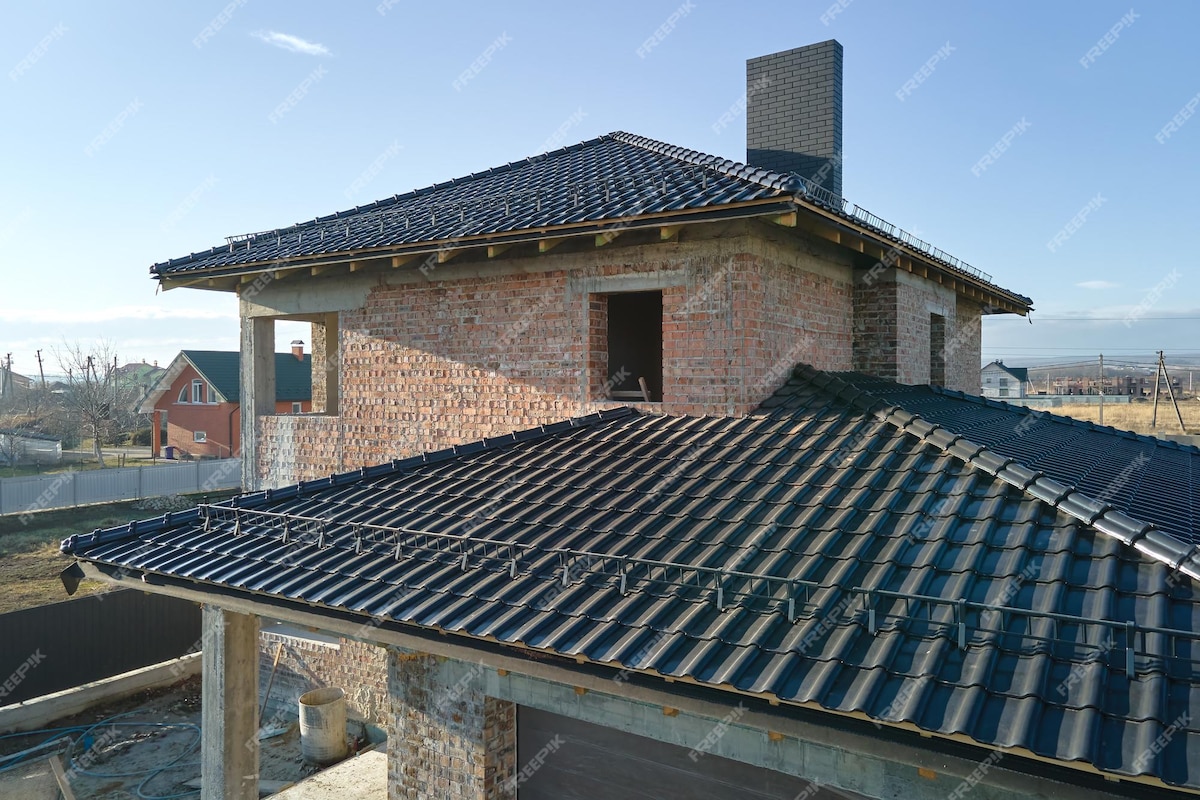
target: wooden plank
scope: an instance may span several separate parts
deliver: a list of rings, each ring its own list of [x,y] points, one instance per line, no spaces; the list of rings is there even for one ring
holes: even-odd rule
[[[608,231],[595,235],[595,247],[602,247],[610,243],[620,236],[623,231]]]
[[[418,259],[420,255],[412,254],[407,255],[397,255],[392,257],[391,262],[392,268],[399,268]]]
[[[566,237],[560,237],[558,238],[548,238],[539,240],[538,245],[539,253],[546,253],[553,249],[566,240]]]
[[[670,226],[664,226],[660,227],[660,241],[672,241],[677,240],[682,226],[678,225],[672,225]]]
[[[775,224],[787,227],[797,227],[798,219],[798,214],[795,210],[768,218],[770,221]]]
[[[489,259],[498,257],[513,246],[510,244],[501,244],[497,245],[489,245],[487,248],[487,256]]]

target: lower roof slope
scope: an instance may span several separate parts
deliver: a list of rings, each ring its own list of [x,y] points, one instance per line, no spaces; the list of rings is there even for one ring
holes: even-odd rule
[[[1200,621],[1192,584],[1159,554],[1127,545],[1121,536],[1138,522],[919,418],[838,376],[801,369],[757,414],[742,418],[669,417],[619,410],[527,432],[68,539],[62,548],[106,570],[148,574],[153,582],[208,586],[375,617],[388,624],[438,630],[932,733],[1119,776],[1200,790],[1200,704],[1195,647]],[[1158,751],[1151,745],[1174,725],[1178,729]]]

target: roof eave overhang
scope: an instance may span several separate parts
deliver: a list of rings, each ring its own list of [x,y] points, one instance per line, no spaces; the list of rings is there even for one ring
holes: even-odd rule
[[[557,242],[574,237],[603,237],[598,244],[612,240],[623,233],[656,229],[662,231],[670,226],[760,217],[773,217],[795,211],[796,206],[792,196],[781,196],[699,209],[687,209],[589,222],[540,227],[510,232],[460,237],[401,245],[354,249],[310,256],[224,265],[214,268],[152,273],[164,289],[187,287],[224,291],[238,291],[242,284],[250,283],[265,275],[275,278],[308,272],[315,275],[335,272],[340,267],[355,273],[366,260],[391,258],[393,268],[411,265],[422,256],[436,257],[439,263],[449,260],[459,250],[489,248],[489,258],[517,244],[539,243],[539,252],[549,252]],[[663,238],[677,231],[666,231]]]
[[[544,668],[548,659],[558,664],[574,686],[612,693],[612,671],[621,666],[568,658],[557,652],[371,617],[335,608],[193,580],[78,557],[64,574],[78,567],[81,571],[75,576],[219,607],[225,610],[274,619],[324,630],[378,646],[397,647],[465,661],[526,673],[531,665]],[[1083,774],[1110,784],[1119,783],[1134,787],[1148,787],[1200,797],[1200,790],[1169,785],[1154,777],[1120,775],[1102,771],[1088,762],[1064,761],[1035,754],[1023,748],[990,748],[962,735],[949,735],[923,729],[913,724],[881,721],[862,713],[831,710],[814,703],[795,703],[770,695],[709,686],[690,679],[662,675],[654,671],[631,669],[630,674],[672,683],[672,690],[659,690],[676,696],[679,690],[741,696],[764,702],[770,715],[789,718],[789,710],[869,723],[875,729],[897,735],[919,734],[922,746],[912,748],[911,758],[932,758],[929,768],[945,768],[948,753],[965,746],[985,753],[999,752],[1068,773]],[[1069,800],[1089,800],[1082,786],[1077,797],[1063,794],[1064,784],[1055,781],[1056,791],[1046,794]],[[630,697],[635,688],[625,681],[620,694]],[[979,758],[967,759],[967,773],[978,766]],[[940,755],[924,744],[930,742],[940,743]],[[835,725],[825,731],[826,736],[842,727]]]
[[[986,313],[1007,313],[1026,314],[1032,309],[1028,299],[938,260],[905,243],[804,200],[803,196],[781,196],[699,209],[687,209],[592,222],[540,227],[514,232],[461,237],[405,245],[354,249],[327,254],[227,265],[213,268],[154,273],[164,290],[186,287],[237,292],[244,285],[268,277],[272,280],[292,275],[336,273],[340,269],[355,273],[369,260],[390,259],[392,268],[410,265],[424,256],[442,263],[456,256],[458,251],[475,248],[488,248],[488,258],[518,244],[539,243],[539,252],[548,252],[559,242],[567,238],[596,236],[598,245],[610,241],[621,233],[659,228],[665,240],[675,238],[670,227],[749,218],[765,218],[787,227],[797,228],[839,245],[876,258],[882,263],[935,281],[983,306]]]

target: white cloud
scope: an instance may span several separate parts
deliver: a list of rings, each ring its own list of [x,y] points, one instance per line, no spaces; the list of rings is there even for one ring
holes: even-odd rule
[[[321,44],[308,41],[300,37],[274,31],[254,32],[254,36],[264,42],[289,51],[314,56],[328,56],[332,54],[328,48]]]
[[[1119,284],[1113,282],[1102,280],[1090,280],[1077,283],[1075,286],[1086,289],[1099,290],[1115,288],[1119,287]]]
[[[178,320],[183,319],[196,320],[237,319],[236,310],[224,311],[205,309],[170,309],[159,306],[139,305],[129,305],[87,309],[67,310],[56,308],[0,308],[0,322],[30,324],[67,324],[111,322],[121,320]]]

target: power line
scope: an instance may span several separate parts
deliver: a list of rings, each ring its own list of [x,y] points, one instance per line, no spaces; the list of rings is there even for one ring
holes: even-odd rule
[[[1127,321],[1131,322],[1150,321],[1189,321],[1200,320],[1199,316],[1177,317],[1149,317],[1145,316],[1133,317],[1046,317],[1038,316],[1028,318],[1034,321],[1082,322],[1103,321]],[[1024,320],[1026,317],[1007,315],[988,315],[988,319],[1011,321]]]

